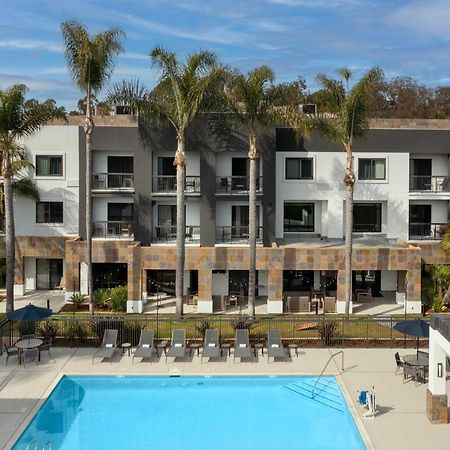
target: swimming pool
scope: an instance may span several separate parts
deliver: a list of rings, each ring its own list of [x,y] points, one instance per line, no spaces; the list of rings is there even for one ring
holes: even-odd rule
[[[48,443],[46,448],[70,450],[87,449],[124,449],[189,450],[214,449],[219,450],[242,449],[269,450],[314,449],[362,449],[366,448],[335,377],[322,377],[314,390],[314,400],[311,395],[316,377],[164,377],[64,376],[32,420],[13,448],[24,449],[33,441],[38,442],[41,448]]]

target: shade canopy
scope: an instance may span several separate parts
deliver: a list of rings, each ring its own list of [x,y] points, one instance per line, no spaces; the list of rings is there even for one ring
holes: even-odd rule
[[[52,315],[52,310],[50,309],[35,306],[30,303],[30,304],[24,307],[7,313],[7,319],[14,321],[37,321],[42,320]]]
[[[394,329],[400,332],[411,336],[420,337],[429,337],[429,323],[423,320],[419,319],[410,320],[399,322],[394,326]]]

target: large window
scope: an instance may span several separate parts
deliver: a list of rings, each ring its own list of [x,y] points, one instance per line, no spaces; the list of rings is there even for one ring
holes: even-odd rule
[[[284,203],[284,232],[314,232],[314,203]]]
[[[133,221],[133,203],[108,203],[108,221],[111,222],[129,222],[129,223]]]
[[[310,292],[310,290],[314,285],[314,271],[310,270],[283,270],[283,291],[288,292],[296,292],[303,291]]]
[[[36,155],[36,176],[63,176],[63,156],[58,156]]]
[[[63,202],[36,202],[36,223],[63,223]]]
[[[300,180],[305,179],[309,180],[313,179],[313,158],[285,158],[285,178],[288,180]]]
[[[353,221],[354,219],[353,228],[353,232],[381,232],[382,216],[382,203],[355,203],[353,210]]]
[[[386,159],[382,158],[378,158],[364,159],[360,158],[358,162],[358,178],[361,180],[386,180]]]

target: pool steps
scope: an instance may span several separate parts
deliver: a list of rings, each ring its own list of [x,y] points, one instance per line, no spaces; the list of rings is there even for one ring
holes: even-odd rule
[[[344,405],[341,393],[335,381],[322,378],[317,380],[312,379],[310,382],[306,381],[300,381],[282,386],[287,390],[303,397],[311,399],[311,400],[344,413]]]

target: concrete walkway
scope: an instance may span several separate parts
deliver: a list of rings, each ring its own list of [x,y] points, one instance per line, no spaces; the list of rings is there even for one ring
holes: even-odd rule
[[[60,291],[34,291],[27,293],[23,296],[16,296],[14,299],[14,309],[18,309],[27,305],[31,303],[36,306],[43,307],[47,308],[47,300],[51,301],[50,302],[50,307],[54,313],[59,312],[65,302],[64,297],[64,293]],[[0,302],[0,313],[6,313],[6,301],[4,300]]]
[[[266,356],[254,360],[233,363],[233,357],[218,361],[201,363],[198,356],[187,357],[183,360],[165,362],[164,356],[154,362],[132,363],[132,358],[125,356],[118,350],[112,362],[90,362],[95,349],[89,348],[70,349],[66,348],[55,348],[52,352],[57,361],[49,362],[45,354],[39,366],[29,362],[26,368],[18,366],[16,358],[11,358],[6,368],[4,355],[0,359],[0,448],[9,448],[17,437],[53,384],[64,374],[110,374],[114,375],[149,374],[168,375],[172,374],[189,375],[199,374],[208,375],[256,375],[295,374],[318,375],[331,355],[330,349],[300,349],[300,355],[286,362],[280,361],[268,364]],[[450,440],[450,425],[431,425],[425,414],[425,401],[426,385],[415,386],[413,380],[404,384],[402,375],[395,376],[394,349],[345,349],[344,371],[339,378],[350,399],[350,406],[354,409],[359,426],[369,439],[369,448],[384,449],[448,449]],[[357,405],[357,391],[375,387],[379,413],[375,419],[362,419],[363,408]],[[327,374],[339,374],[340,358],[336,357],[327,370]],[[403,350],[402,355],[409,354],[412,350]],[[450,394],[450,376],[447,390]]]

